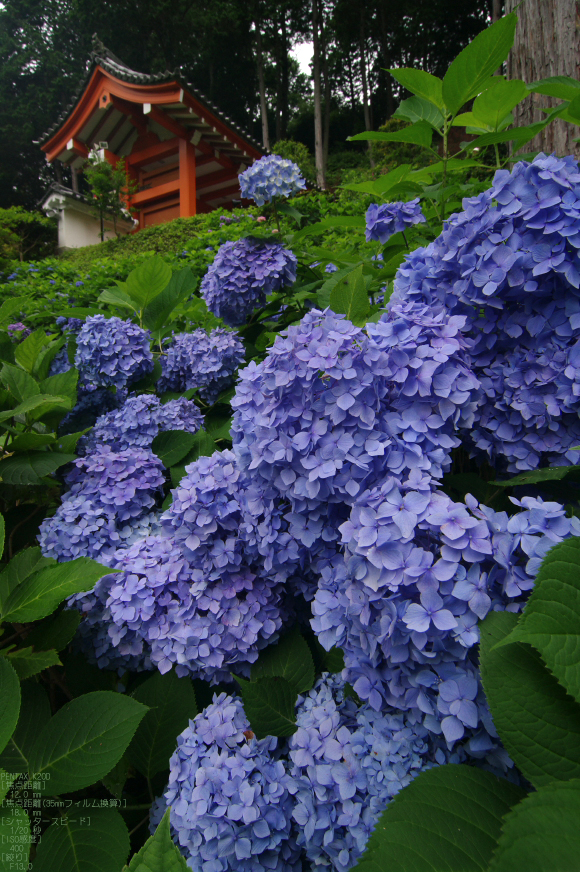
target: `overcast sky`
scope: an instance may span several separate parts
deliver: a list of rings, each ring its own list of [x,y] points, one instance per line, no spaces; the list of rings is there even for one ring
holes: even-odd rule
[[[301,71],[310,77],[311,72],[309,64],[312,58],[313,48],[311,42],[298,44],[291,53],[298,61]]]

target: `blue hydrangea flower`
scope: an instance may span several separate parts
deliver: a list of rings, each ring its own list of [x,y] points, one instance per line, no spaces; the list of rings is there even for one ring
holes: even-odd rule
[[[153,359],[149,346],[150,339],[149,333],[130,321],[124,321],[116,317],[106,318],[102,315],[95,315],[87,318],[77,337],[77,349],[75,357],[75,365],[79,371],[81,380],[88,386],[101,387],[111,386],[122,389],[148,375],[153,370]]]
[[[67,372],[73,367],[69,359],[67,346],[65,345],[56,355],[53,359],[50,366],[49,375],[61,374]],[[63,333],[77,335],[84,323],[84,319],[72,318],[67,318],[63,316],[56,317],[56,323],[60,328]]]
[[[178,738],[177,748],[170,760],[170,777],[164,797],[166,805],[171,808],[170,821],[173,835],[191,867],[216,872],[298,872],[301,866],[292,826],[292,798],[288,791],[289,778],[278,751],[278,740],[272,736],[258,741],[251,730],[240,700],[222,693],[200,714],[196,716]]]
[[[259,207],[277,197],[289,197],[306,188],[306,183],[298,166],[290,160],[276,155],[267,155],[254,162],[252,166],[238,175],[242,197],[248,199],[253,199]]]
[[[63,561],[82,556],[89,556],[102,562],[120,546],[131,531],[154,508],[164,483],[164,467],[152,452],[144,449],[133,448],[115,453],[107,446],[96,448],[90,457],[77,459],[65,480],[70,487],[54,516],[43,521],[40,528],[39,542],[44,555]]]
[[[520,610],[544,555],[554,542],[580,532],[580,520],[566,517],[562,506],[527,497],[514,502],[525,510],[511,518],[480,505],[470,496],[464,505],[435,490],[427,477],[410,476],[406,483],[391,477],[356,500],[349,520],[340,527],[346,551],[321,565],[319,583],[312,605],[312,626],[325,648],[340,646],[345,653],[345,676],[360,697],[378,711],[386,705],[415,712],[432,734],[443,736],[450,747],[461,739],[466,754],[485,757],[496,766],[501,764],[496,735],[480,684],[474,650],[479,638],[477,624],[492,609]],[[442,681],[455,681],[460,691],[477,686],[477,693],[455,697],[463,703],[449,706],[454,700],[438,693]]]
[[[451,315],[466,317],[462,332],[468,341],[473,371],[483,387],[476,423],[463,434],[501,470],[520,471],[547,465],[578,464],[580,455],[571,449],[580,443],[580,427],[577,398],[580,394],[580,233],[580,172],[574,159],[540,155],[531,163],[516,163],[511,173],[504,169],[496,174],[492,188],[475,198],[463,201],[464,211],[450,217],[441,235],[429,247],[412,252],[397,273],[393,299],[414,300],[433,308],[443,305]]]
[[[381,204],[371,204],[366,213],[366,238],[368,242],[375,241],[385,244],[391,236],[398,232],[404,231],[408,227],[420,223],[426,223],[418,198],[406,203],[400,202]]]
[[[175,626],[158,638],[156,660],[194,671],[202,669],[221,678],[234,664],[255,662],[261,648],[274,641],[283,623],[289,616],[286,600],[285,582],[299,564],[301,556],[297,545],[287,531],[287,524],[271,495],[247,482],[236,467],[233,452],[226,451],[198,459],[187,467],[187,473],[173,493],[173,502],[162,516],[163,532],[175,542],[175,550],[183,555],[188,565],[189,593],[183,604],[182,612],[173,618]]]
[[[297,261],[295,255],[279,243],[261,239],[243,238],[236,241],[228,241],[220,247],[201,284],[201,295],[205,300],[210,311],[230,326],[235,327],[245,323],[254,309],[265,304],[268,295],[294,283],[296,276]]]
[[[333,273],[337,271],[338,271],[338,267],[334,264],[332,263],[328,263],[325,268],[325,272],[328,273]]]
[[[380,815],[392,797],[422,769],[432,765],[435,760],[434,749],[430,747],[428,730],[411,716],[397,712],[377,713],[368,704],[358,708],[352,696],[346,696],[344,680],[325,673],[307,695],[299,699],[296,731],[289,739],[290,757],[292,762],[290,791],[295,801],[293,816],[298,826],[298,841],[313,869],[331,869],[347,872],[362,854]]]
[[[162,360],[162,376],[158,383],[159,392],[170,391],[183,392],[189,389],[198,388],[200,397],[209,404],[214,403],[220,394],[233,384],[236,372],[245,359],[245,348],[236,333],[222,328],[216,328],[208,334],[202,329],[176,335]]]
[[[182,430],[193,433],[197,432],[203,424],[203,416],[193,401],[189,401],[184,397],[162,404],[157,396],[146,394],[129,397],[121,407],[98,418],[92,431],[81,439],[78,447],[79,453],[90,454],[98,445],[107,445],[114,451],[120,451],[133,447],[150,448],[153,441],[159,432],[169,430]]]
[[[468,367],[459,330],[463,322],[445,318],[444,313],[430,313],[425,307],[401,306],[364,331],[330,311],[311,310],[300,323],[279,335],[262,363],[252,363],[241,372],[234,399],[233,444],[239,466],[276,489],[282,498],[291,501],[291,532],[309,548],[321,537],[327,541],[338,540],[338,527],[358,494],[390,472],[403,476],[413,470],[440,476],[450,465],[450,450],[460,444],[454,432],[460,421],[472,421],[478,383]]]

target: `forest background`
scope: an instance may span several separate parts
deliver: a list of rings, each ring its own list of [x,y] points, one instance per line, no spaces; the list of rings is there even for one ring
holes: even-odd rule
[[[294,139],[315,152],[315,101],[320,100],[320,145],[327,170],[369,165],[365,143],[345,143],[348,136],[367,129],[376,129],[392,116],[403,93],[386,68],[414,65],[441,77],[460,49],[502,12],[499,0],[320,0],[311,3],[300,0],[215,0],[210,5],[194,0],[139,0],[137,5],[131,0],[95,3],[90,0],[5,0],[0,6],[0,209],[18,205],[33,210],[54,177],[55,169],[46,165],[37,141],[69,105],[83,82],[94,34],[130,67],[149,74],[180,68],[180,75],[268,148],[280,140]],[[303,42],[313,42],[312,76],[302,72],[291,50]]]

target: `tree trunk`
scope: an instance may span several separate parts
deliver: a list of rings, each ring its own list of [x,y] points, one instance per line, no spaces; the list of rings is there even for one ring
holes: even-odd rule
[[[268,118],[266,99],[263,58],[262,37],[260,27],[260,22],[256,20],[254,24],[256,32],[256,47],[257,59],[256,57],[259,89],[262,126],[262,135],[263,147],[266,151],[270,150]]]
[[[369,131],[372,129],[372,123],[369,102],[366,63],[366,46],[365,23],[365,6],[361,5],[360,21],[359,42],[360,56],[361,78],[363,94],[363,108],[365,125],[365,129]],[[372,148],[372,142],[368,141],[368,145],[369,159],[371,168],[375,168],[375,163]]]
[[[319,0],[312,0],[312,21],[313,55],[314,122],[315,130],[315,159],[317,175],[317,183],[322,189],[326,188],[324,165],[323,132],[322,116],[321,73],[320,43],[319,36],[319,19],[320,13]]]
[[[379,10],[380,32],[380,41],[381,51],[385,73],[385,86],[387,94],[387,120],[392,116],[395,110],[395,104],[393,92],[393,80],[391,74],[387,71],[391,65],[390,55],[389,34],[387,15],[386,2],[382,2]]]
[[[502,12],[503,0],[492,0],[492,23],[495,23],[502,16]]]
[[[289,63],[288,40],[286,13],[285,6],[282,11],[282,24],[281,28],[282,44],[282,68],[281,81],[282,85],[281,122],[281,138],[285,139],[287,134],[289,115]]]
[[[519,78],[528,83],[552,76],[567,76],[578,79],[580,72],[580,40],[578,28],[579,9],[576,0],[527,0],[516,10],[519,17],[514,46],[509,56],[507,64],[508,79]],[[573,140],[580,135],[580,129],[561,120],[557,120],[550,124],[527,145],[526,150],[530,152],[542,151],[548,154],[553,152],[560,156],[572,154],[580,158],[580,150]],[[556,106],[559,100],[533,93],[514,109],[514,121],[516,125],[525,125],[542,120],[546,115],[540,110]],[[520,0],[505,0],[505,14],[514,10]]]
[[[329,139],[330,117],[330,106],[331,94],[330,79],[328,69],[328,60],[327,29],[321,21],[320,28],[320,48],[324,88],[323,134],[323,168],[325,179],[328,163]]]

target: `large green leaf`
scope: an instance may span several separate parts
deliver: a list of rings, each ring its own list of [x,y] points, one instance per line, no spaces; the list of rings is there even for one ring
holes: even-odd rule
[[[56,406],[63,405],[66,409],[71,407],[70,401],[64,397],[57,397],[39,394],[30,397],[20,403],[14,408],[0,412],[0,421],[8,419],[18,415],[26,415],[35,410],[40,410],[41,414]]]
[[[425,121],[438,131],[442,128],[444,119],[441,110],[429,100],[419,96],[415,96],[402,101],[394,114],[394,117],[399,117],[414,123],[420,121]]]
[[[313,687],[315,675],[313,659],[309,648],[297,627],[283,636],[277,644],[270,646],[261,652],[257,660],[253,665],[251,671],[252,682],[265,677],[282,677],[293,685],[297,693],[306,693]]]
[[[17,674],[5,657],[0,657],[0,751],[4,750],[17,724],[20,710],[21,698],[20,686]]]
[[[134,312],[137,312],[136,305],[129,296],[124,293],[119,289],[106,289],[99,295],[98,300],[113,306],[129,309]]]
[[[143,309],[166,288],[172,276],[171,268],[160,256],[153,256],[144,261],[130,272],[125,283],[124,289],[131,299],[137,304],[139,308]]]
[[[47,668],[57,665],[61,665],[57,652],[53,650],[34,651],[30,645],[25,648],[11,652],[8,656],[9,661],[14,668],[21,682]]]
[[[17,403],[20,403],[27,399],[40,393],[40,389],[35,379],[22,368],[5,363],[0,373],[0,381],[10,392],[14,397]]]
[[[473,105],[473,116],[485,127],[491,130],[498,130],[501,123],[517,104],[523,100],[529,93],[523,81],[516,79],[507,81],[498,77],[494,82],[492,78],[493,85],[477,97]]]
[[[16,347],[14,354],[16,362],[20,364],[28,373],[32,373],[36,361],[43,347],[50,343],[50,339],[42,329],[38,329],[33,332]]]
[[[56,614],[51,615],[41,621],[36,623],[26,638],[27,644],[32,646],[38,651],[47,651],[52,649],[58,652],[62,651],[72,640],[81,618],[80,613],[75,609],[64,609]]]
[[[286,737],[291,735],[296,731],[295,706],[297,694],[294,685],[284,678],[265,677],[252,682],[236,677],[236,680],[240,686],[244,709],[253,731],[258,739],[263,738],[268,735]]]
[[[78,376],[78,372],[74,367],[66,372],[50,376],[39,383],[40,392],[48,395],[52,395],[70,397],[76,402]]]
[[[197,459],[202,456],[210,456],[215,452],[217,447],[213,436],[205,432],[205,430],[199,430],[194,436],[193,446],[184,459],[184,463],[171,467],[170,472],[172,484],[175,488],[186,473],[186,467]]]
[[[72,792],[93,784],[109,773],[124,753],[147,709],[144,705],[127,696],[107,691],[96,691],[74,699],[59,710],[39,732],[30,754],[30,765],[33,772],[48,774],[50,781],[50,790],[55,794]]]
[[[101,577],[115,571],[87,557],[80,557],[68,562],[47,567],[23,580],[8,596],[2,611],[2,620],[8,620],[12,622],[27,622],[37,620],[51,614],[62,601],[73,594],[91,590]]]
[[[139,852],[133,856],[128,866],[124,867],[123,872],[188,872],[188,867],[184,858],[172,840],[170,830],[170,810],[166,811],[153,836],[149,838]]]
[[[0,768],[0,806],[7,794],[18,773],[4,770],[5,769]]]
[[[337,314],[343,314],[353,323],[358,326],[362,326],[370,312],[370,304],[363,273],[363,265],[360,265],[343,280],[335,286],[330,295],[330,308]]]
[[[463,105],[482,91],[487,81],[507,57],[513,44],[517,17],[516,13],[510,13],[477,35],[460,53],[451,64],[443,79],[442,90],[443,98],[447,111],[454,116]]]
[[[37,849],[32,872],[118,872],[126,861],[130,850],[130,839],[126,824],[120,814],[115,809],[101,808],[75,809],[73,813],[53,823],[43,834]]]
[[[23,452],[28,450],[41,448],[54,443],[56,439],[56,435],[52,433],[43,433],[30,432],[23,433],[13,439],[9,446],[11,452]]]
[[[572,101],[580,92],[580,81],[566,76],[554,76],[531,83],[527,85],[528,91],[545,95],[568,101]]]
[[[32,547],[24,550],[15,555],[9,563],[0,574],[0,612],[4,611],[6,601],[9,593],[26,578],[36,571],[55,564],[55,560],[43,556],[39,547]]]
[[[144,326],[154,331],[161,329],[175,308],[187,299],[195,289],[197,281],[189,266],[182,270],[173,273],[167,285],[146,307],[143,313],[143,320]]]
[[[181,430],[173,430],[171,431],[162,431],[155,437],[151,446],[151,450],[157,455],[165,467],[169,468],[179,463],[192,449],[197,444],[196,434]]]
[[[51,715],[49,699],[43,686],[34,682],[28,682],[21,686],[21,706],[16,728],[4,750],[0,755],[0,766],[11,772],[23,773],[29,771],[29,757],[38,733],[49,720]]]
[[[158,671],[137,688],[133,695],[138,701],[148,706],[149,710],[138,728],[127,752],[127,758],[144,776],[149,778],[168,767],[170,757],[177,745],[177,737],[188,725],[190,719],[194,718],[197,713],[196,699],[191,681],[188,677],[178,678],[173,670],[162,676]]]
[[[373,196],[382,197],[393,187],[401,182],[408,174],[411,168],[411,164],[403,164],[390,171],[381,175],[376,180],[357,183],[350,185],[346,184],[341,186],[343,189],[364,193],[368,193]]]
[[[509,479],[493,481],[492,485],[502,487],[513,487],[561,480],[567,478],[576,479],[580,479],[580,467],[576,466],[559,466],[525,472]]]
[[[580,537],[565,540],[550,549],[544,559],[538,573],[532,593],[516,626],[502,644],[519,641],[534,646],[540,653],[547,666],[560,682],[566,691],[580,703]]]
[[[515,628],[518,616],[507,612],[492,612],[480,626],[480,655],[482,680],[496,729],[507,751],[528,780],[536,787],[540,787],[555,779],[564,780],[580,777],[580,706],[569,696],[545,666],[538,652],[530,645],[519,643],[497,645]]]
[[[369,840],[366,851],[355,868],[361,872],[485,872],[501,832],[502,818],[525,793],[514,785],[487,772],[470,766],[449,764],[422,772],[390,802],[378,822]]]
[[[53,473],[60,467],[76,459],[76,455],[71,455],[39,450],[21,450],[28,441],[24,439],[22,444],[16,446],[17,453],[11,456],[6,457],[0,461],[0,481],[6,484],[19,485],[37,485],[43,483],[43,477]]]
[[[8,299],[5,300],[0,307],[0,326],[4,327],[4,325],[8,324],[13,318],[14,313],[23,311],[24,305],[28,302],[29,298],[25,296],[21,296]]]
[[[0,557],[2,557],[4,551],[5,539],[5,523],[3,515],[0,514]]]
[[[523,799],[505,818],[502,831],[494,857],[489,867],[489,872],[566,872],[574,872],[580,868],[580,780],[573,780],[566,783],[552,783],[540,788]]]
[[[432,141],[433,129],[431,125],[425,121],[420,121],[400,130],[390,133],[375,131],[368,131],[348,137],[349,141],[370,141],[393,142],[402,142],[415,144],[424,147],[429,148]]]
[[[388,70],[394,78],[408,90],[415,95],[424,99],[432,103],[437,107],[442,110],[444,106],[442,92],[442,80],[435,76],[422,70],[411,68],[395,68]]]

